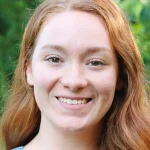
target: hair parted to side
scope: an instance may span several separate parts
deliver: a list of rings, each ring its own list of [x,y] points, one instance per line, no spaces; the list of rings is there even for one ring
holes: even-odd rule
[[[40,112],[34,99],[33,88],[28,85],[26,81],[26,67],[32,58],[32,54],[34,53],[34,48],[36,44],[36,40],[40,30],[45,21],[56,14],[66,11],[83,11],[95,14],[104,21],[107,27],[111,43],[117,55],[119,66],[119,73],[118,78],[122,83],[121,90],[116,92],[114,100],[110,110],[105,117],[105,128],[103,134],[103,139],[100,144],[100,150],[150,150],[150,118],[148,98],[145,88],[146,84],[144,74],[144,69],[141,57],[125,17],[113,0],[46,0],[36,9],[27,26],[23,38],[21,48],[20,57],[13,81],[10,94],[9,99],[2,118],[2,131],[3,141],[7,150],[9,150],[15,147],[25,145],[35,137],[38,132],[40,124]]]

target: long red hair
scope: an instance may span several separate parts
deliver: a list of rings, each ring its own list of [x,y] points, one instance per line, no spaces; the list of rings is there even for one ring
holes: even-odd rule
[[[105,126],[103,134],[103,139],[99,146],[101,150],[150,150],[150,116],[148,99],[148,95],[146,92],[146,82],[144,74],[144,69],[140,53],[134,39],[124,15],[115,3],[111,0],[46,0],[38,6],[30,20],[25,30],[22,42],[20,55],[12,85],[9,98],[2,118],[2,134],[3,140],[6,150],[9,150],[15,147],[25,145],[35,137],[39,130],[41,115],[34,98],[33,88],[28,85],[26,81],[26,67],[32,58],[37,37],[41,27],[48,18],[64,11],[84,11],[95,14],[103,20],[107,27],[111,43],[117,55],[119,67],[119,77],[122,83],[121,89],[120,91],[116,91],[113,103],[110,109],[104,118],[105,122]]]

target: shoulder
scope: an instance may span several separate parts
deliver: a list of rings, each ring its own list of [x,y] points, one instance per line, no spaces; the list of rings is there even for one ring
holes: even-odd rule
[[[18,147],[13,149],[11,150],[23,150],[23,147]]]

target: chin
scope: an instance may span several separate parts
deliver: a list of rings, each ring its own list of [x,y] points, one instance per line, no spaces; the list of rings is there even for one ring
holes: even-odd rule
[[[78,133],[84,131],[85,128],[71,127],[64,127],[60,129],[66,132],[74,133]]]
[[[75,121],[75,123],[71,122],[72,123],[66,123],[59,125],[60,130],[62,130],[66,132],[70,132],[75,133],[83,131],[86,129],[86,126],[80,123],[76,123]]]

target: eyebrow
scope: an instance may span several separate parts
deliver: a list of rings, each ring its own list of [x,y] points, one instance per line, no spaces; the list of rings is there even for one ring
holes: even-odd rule
[[[86,50],[85,54],[91,54],[99,52],[111,52],[111,50],[105,47],[88,47]]]
[[[101,47],[95,46],[96,47],[92,46],[94,47],[89,47],[84,50],[86,51],[82,53],[85,55],[87,55],[99,52],[111,52],[111,50],[105,47]],[[51,49],[65,53],[66,53],[67,49],[60,45],[49,45],[47,44],[42,47],[43,51],[45,49]]]
[[[62,46],[58,45],[49,45],[47,44],[43,46],[42,49],[42,50],[51,49],[65,53],[66,49]]]

